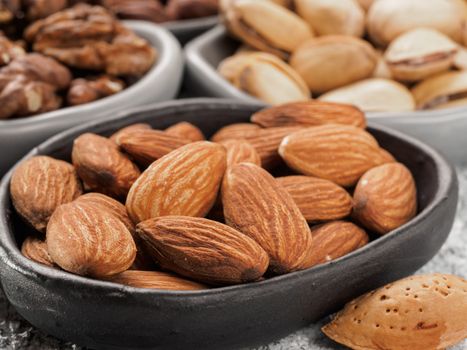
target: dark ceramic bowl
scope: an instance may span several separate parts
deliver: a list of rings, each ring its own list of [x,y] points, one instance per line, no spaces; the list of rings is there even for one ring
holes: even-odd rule
[[[467,131],[467,106],[441,110],[406,112],[388,112],[368,113],[369,120],[388,126],[409,134],[440,150],[456,163],[467,163],[467,139],[465,135]],[[261,103],[257,99],[241,91],[232,85],[217,73],[217,68],[220,62],[235,52],[240,43],[227,35],[226,29],[222,26],[218,26],[203,34],[187,44],[185,49],[186,69],[185,86],[192,95],[227,98],[234,98],[243,101]]]
[[[435,151],[421,142],[392,130],[373,125],[369,129],[381,144],[412,170],[416,181],[420,211],[416,218],[393,232],[342,258],[320,266],[255,283],[194,292],[181,292],[140,289],[89,279],[39,265],[22,256],[18,247],[27,231],[13,210],[8,190],[11,171],[5,177],[0,187],[0,251],[2,284],[7,297],[21,315],[38,328],[50,334],[82,345],[100,349],[142,348],[147,349],[226,349],[263,344],[282,337],[337,310],[350,300],[365,292],[413,273],[434,256],[448,236],[452,226],[457,204],[458,188],[456,176],[451,166]],[[145,122],[162,129],[180,121],[189,121],[200,127],[208,136],[221,127],[231,123],[246,122],[259,106],[223,100],[202,99],[170,102],[128,111],[113,119],[93,123],[61,133],[31,151],[24,159],[43,154],[69,160],[73,139],[86,131],[108,135],[120,128],[132,123]]]

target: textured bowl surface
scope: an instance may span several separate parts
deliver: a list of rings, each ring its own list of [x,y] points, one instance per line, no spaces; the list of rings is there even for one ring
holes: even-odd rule
[[[194,292],[176,292],[139,289],[89,279],[39,265],[23,257],[18,248],[28,231],[12,208],[8,189],[11,172],[6,175],[0,187],[0,269],[3,287],[7,297],[21,315],[37,327],[54,336],[97,349],[141,348],[146,349],[230,349],[261,344],[280,338],[342,307],[344,303],[365,292],[410,274],[430,260],[443,244],[451,229],[456,209],[458,193],[457,178],[451,166],[432,148],[410,137],[383,127],[372,125],[369,130],[383,146],[411,169],[417,183],[420,211],[416,218],[405,225],[359,250],[337,260],[320,266],[255,283]],[[69,160],[73,139],[87,131],[108,135],[124,126],[138,122],[150,123],[154,128],[162,129],[180,121],[189,121],[201,128],[208,137],[219,128],[228,124],[248,121],[250,116],[260,106],[241,102],[207,99],[167,102],[126,112],[113,119],[91,123],[59,134],[32,150],[25,158],[43,154]]]
[[[418,138],[440,150],[454,162],[467,164],[467,136],[467,106],[442,110],[393,113],[370,113],[369,118],[379,123],[402,131]],[[219,75],[216,70],[219,63],[225,58],[233,54],[239,46],[239,42],[229,37],[223,26],[217,26],[187,44],[185,51],[187,67],[187,85],[190,90],[200,96],[231,98],[247,101],[259,102],[258,100],[237,89]]]
[[[165,29],[150,23],[138,21],[125,21],[133,30],[146,39],[158,50],[159,57],[157,62],[154,66],[145,76],[132,86],[117,94],[94,102],[79,106],[65,108],[35,116],[18,119],[0,120],[0,177],[22,156],[34,146],[53,135],[68,128],[102,118],[111,116],[125,108],[134,107],[151,103],[173,99],[177,94],[180,86],[183,73],[183,57],[180,46],[176,39]]]
[[[218,16],[211,16],[207,17],[182,20],[163,23],[162,26],[169,30],[179,41],[183,44],[205,32],[218,24]]]

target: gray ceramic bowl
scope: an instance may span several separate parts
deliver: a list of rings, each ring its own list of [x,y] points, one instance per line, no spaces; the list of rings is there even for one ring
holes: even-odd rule
[[[210,16],[208,17],[182,20],[163,23],[161,25],[167,29],[183,44],[212,28],[218,24],[218,16]]]
[[[21,315],[38,328],[57,337],[97,349],[232,349],[263,344],[282,337],[338,309],[346,302],[367,291],[410,274],[426,263],[438,251],[451,230],[457,205],[458,187],[455,173],[450,165],[432,148],[410,137],[383,127],[371,125],[370,131],[382,145],[410,168],[414,175],[418,191],[419,213],[413,220],[387,235],[344,257],[320,266],[255,283],[194,292],[163,291],[140,289],[84,278],[37,264],[22,256],[18,248],[28,231],[12,209],[9,193],[10,171],[0,186],[0,271],[3,288],[7,297]],[[181,121],[189,121],[200,127],[208,137],[220,128],[231,123],[245,122],[260,106],[222,100],[203,99],[174,101],[126,112],[113,119],[93,123],[61,133],[32,150],[24,159],[41,154],[69,160],[73,139],[85,132],[94,132],[108,135],[120,128],[136,122],[150,123],[153,127],[162,129]]]
[[[140,35],[148,40],[158,50],[159,56],[157,63],[144,77],[132,86],[118,94],[90,103],[80,106],[64,108],[59,110],[31,117],[8,120],[0,120],[0,177],[22,156],[34,146],[51,136],[68,128],[90,121],[111,116],[124,108],[134,107],[151,103],[173,99],[177,94],[180,86],[183,73],[183,57],[180,46],[176,39],[165,29],[150,23],[138,21],[125,21],[128,25]]]
[[[437,111],[426,111],[395,113],[369,113],[368,117],[372,120],[407,133],[418,138],[439,149],[455,163],[467,163],[467,107],[458,107],[450,109]],[[233,98],[245,101],[259,101],[234,87],[217,73],[216,68],[223,59],[233,54],[239,46],[239,42],[229,37],[223,26],[218,26],[195,39],[186,45],[185,52],[187,67],[187,86],[189,91],[195,92],[200,96],[204,96],[228,98]]]

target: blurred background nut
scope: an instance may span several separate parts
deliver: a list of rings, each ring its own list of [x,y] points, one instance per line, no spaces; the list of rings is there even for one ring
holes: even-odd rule
[[[377,64],[377,56],[375,51],[371,45],[365,41],[360,39],[348,36],[336,36],[327,36],[311,39],[302,44],[293,54],[290,61],[291,66],[295,69],[306,82],[310,90],[314,93],[322,93],[371,76]]]
[[[101,4],[117,16],[124,19],[130,19],[145,20],[158,23],[163,22],[168,20],[164,7],[159,1],[155,0],[102,0]]]
[[[385,46],[401,34],[415,28],[426,27],[436,29],[460,43],[463,41],[463,35],[466,19],[467,6],[463,0],[377,0],[371,7],[368,13],[368,31],[372,40],[381,45]]]
[[[105,97],[112,95],[121,91],[125,88],[124,82],[118,79],[106,75],[95,78],[79,78],[72,81],[67,96],[67,101],[69,105],[78,105],[91,102],[99,99]]]
[[[295,7],[298,15],[305,19],[318,35],[329,35],[336,34],[349,35],[359,37],[363,36],[365,27],[365,15],[363,10],[355,0],[295,0]]]
[[[35,20],[46,17],[56,12],[60,11],[64,9],[68,6],[68,0],[23,0],[23,8],[26,13],[26,17],[30,20]]]
[[[366,11],[368,11],[372,4],[373,4],[375,0],[357,0],[357,1],[362,8]]]
[[[217,14],[218,10],[218,0],[170,0],[167,2],[166,11],[167,15],[170,19],[179,20],[202,17],[212,16]]]
[[[417,28],[401,35],[392,42],[385,53],[385,58],[392,75],[396,80],[405,81],[418,81],[424,79],[433,74],[448,70],[452,66],[458,49],[458,45],[445,35],[435,30],[428,28]]]
[[[0,1],[0,22],[1,24],[10,22],[14,19],[18,12],[20,12],[21,8],[21,0],[4,0]]]
[[[320,96],[319,100],[331,102],[352,104],[367,112],[394,111],[411,111],[415,109],[415,101],[409,89],[403,85],[392,80],[376,78],[372,78],[355,83],[329,92]]]

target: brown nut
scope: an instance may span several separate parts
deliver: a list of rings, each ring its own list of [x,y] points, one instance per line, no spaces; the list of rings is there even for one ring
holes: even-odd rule
[[[92,102],[102,98],[107,97],[122,91],[125,87],[125,83],[121,80],[105,75],[95,78],[87,78],[89,79],[80,78],[73,80],[67,95],[67,103],[73,106]]]

